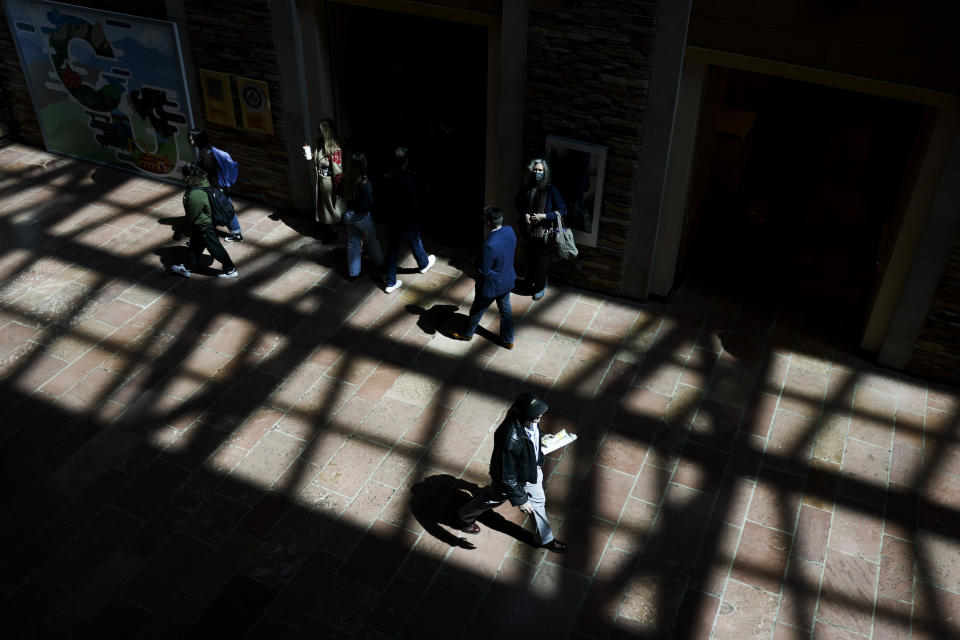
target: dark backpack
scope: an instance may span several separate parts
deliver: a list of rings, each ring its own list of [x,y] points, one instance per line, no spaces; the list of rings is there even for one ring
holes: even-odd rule
[[[216,226],[227,226],[236,214],[234,206],[232,202],[221,189],[213,187],[200,187],[208,196],[210,205],[213,223]]]

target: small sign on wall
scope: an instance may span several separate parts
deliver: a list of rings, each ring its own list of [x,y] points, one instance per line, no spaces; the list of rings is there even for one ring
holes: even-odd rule
[[[269,134],[273,134],[272,118],[269,97],[269,88],[266,82],[246,78],[236,77],[237,87],[239,92],[243,126],[247,130]]]
[[[199,69],[203,96],[206,109],[206,121],[236,127],[236,121],[229,75],[204,69]]]

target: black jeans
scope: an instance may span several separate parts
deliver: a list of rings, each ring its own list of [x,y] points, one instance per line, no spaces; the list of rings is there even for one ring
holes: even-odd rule
[[[526,253],[526,277],[532,288],[532,293],[536,293],[545,289],[547,284],[547,279],[549,259],[549,248],[543,238],[537,238],[528,236],[525,249]]]
[[[224,271],[228,272],[236,268],[222,244],[212,224],[205,227],[193,226],[186,267],[192,271],[204,249],[208,251],[212,257],[220,263]]]

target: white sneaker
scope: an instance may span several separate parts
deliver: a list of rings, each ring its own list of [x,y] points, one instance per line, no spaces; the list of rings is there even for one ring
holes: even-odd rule
[[[385,287],[385,291],[388,295],[389,294],[400,288],[403,284],[401,280],[397,279],[394,285]]]
[[[238,272],[236,268],[235,269],[218,274],[217,278],[238,278]]]
[[[181,276],[185,278],[190,278],[192,274],[184,265],[180,264],[175,264],[170,267],[170,271],[174,274]]]
[[[435,265],[436,261],[436,256],[432,254],[428,256],[428,263],[426,266],[419,270],[420,274],[425,273]]]

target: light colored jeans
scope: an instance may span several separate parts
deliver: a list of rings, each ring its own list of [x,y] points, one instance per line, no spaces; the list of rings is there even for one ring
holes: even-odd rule
[[[533,483],[526,483],[524,489],[528,497],[528,501],[533,508],[533,518],[541,544],[549,544],[555,538],[545,510],[545,495],[543,487],[543,475],[542,468],[538,466],[537,481]],[[472,524],[481,515],[485,512],[500,505],[508,499],[504,494],[494,489],[491,485],[482,489],[477,496],[458,510],[458,515],[464,524]]]
[[[383,256],[372,217],[368,211],[359,213],[349,209],[344,214],[344,221],[346,225],[348,238],[347,243],[347,251],[348,273],[351,278],[360,274],[362,262],[362,249],[365,244],[371,260],[376,267],[380,267],[383,263]]]

